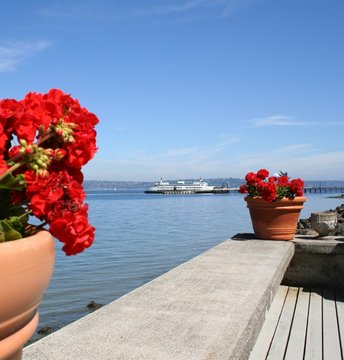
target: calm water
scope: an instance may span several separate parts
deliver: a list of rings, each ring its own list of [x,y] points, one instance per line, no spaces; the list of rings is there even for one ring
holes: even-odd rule
[[[56,330],[89,313],[87,305],[91,300],[104,304],[110,302],[208,249],[240,232],[252,232],[248,210],[242,194],[204,195],[149,195],[139,191],[97,191],[88,193],[90,223],[96,227],[96,237],[94,245],[78,256],[66,257],[60,249],[62,244],[56,242],[56,262],[53,278],[40,306],[40,327],[49,326]],[[333,209],[342,203],[342,199],[326,198],[326,194],[307,194],[308,199],[301,214],[302,218],[309,217],[311,212]],[[40,337],[36,334],[34,340]]]

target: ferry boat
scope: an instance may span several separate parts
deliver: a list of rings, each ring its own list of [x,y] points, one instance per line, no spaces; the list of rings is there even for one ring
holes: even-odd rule
[[[197,194],[214,193],[215,186],[210,186],[207,182],[202,179],[198,181],[193,182],[188,184],[184,182],[186,181],[180,180],[175,183],[171,183],[161,180],[159,182],[155,183],[155,185],[146,189],[144,192],[151,194]]]

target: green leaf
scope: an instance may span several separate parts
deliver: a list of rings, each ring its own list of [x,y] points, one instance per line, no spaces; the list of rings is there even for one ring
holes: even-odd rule
[[[9,241],[16,240],[22,238],[22,237],[21,233],[14,229],[10,221],[5,219],[6,220],[0,220],[0,231],[3,234],[5,241]]]
[[[7,190],[16,190],[20,191],[24,189],[25,187],[25,179],[23,175],[21,174],[16,175],[15,177],[11,174],[10,174],[5,177],[5,178],[1,180],[0,185],[0,189]]]
[[[15,216],[11,216],[8,220],[11,225],[13,228],[14,229],[23,235],[25,234],[24,226],[23,224],[27,223],[29,216],[30,215],[24,214],[24,216],[22,215],[21,217]]]

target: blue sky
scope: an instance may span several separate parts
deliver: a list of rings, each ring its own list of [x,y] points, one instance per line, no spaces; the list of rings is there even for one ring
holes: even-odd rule
[[[246,173],[264,167],[272,172],[287,171],[291,177],[301,177],[307,180],[344,179],[344,1],[340,0],[112,0],[26,1],[12,0],[1,3],[0,42],[0,98],[22,98],[28,91],[45,92],[52,88],[59,88],[80,100],[81,104],[96,114],[100,120],[97,130],[98,154],[84,169],[85,179],[116,180],[146,180],[209,177],[244,177]]]

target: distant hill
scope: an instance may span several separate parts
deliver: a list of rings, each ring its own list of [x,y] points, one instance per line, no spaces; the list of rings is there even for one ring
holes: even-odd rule
[[[125,181],[115,181],[95,180],[88,180],[84,181],[84,186],[85,190],[110,189],[142,189],[151,186],[152,182],[147,182]]]
[[[96,180],[86,180],[84,183],[85,190],[108,189],[143,189],[149,186],[152,186],[156,181],[149,182],[129,181],[118,181]],[[227,186],[227,183],[231,188],[238,187],[244,183],[245,183],[245,179],[231,178],[212,178],[204,179],[209,185],[220,186]],[[316,187],[323,186],[344,186],[344,181],[331,180],[323,181],[317,180],[312,181],[305,181],[305,187],[316,186]],[[182,179],[188,182],[197,181],[200,179]],[[174,182],[177,180],[165,180],[170,182]]]
[[[104,189],[143,189],[150,186],[154,185],[156,181],[148,182],[126,181],[115,181],[93,180],[86,180],[84,183],[84,188],[89,190]],[[245,181],[243,179],[227,178],[211,178],[209,179],[205,179],[209,185],[220,186],[226,186],[227,182],[229,185],[229,187],[237,187]],[[188,182],[198,181],[200,179],[182,179]],[[176,182],[176,180],[165,180],[163,181]]]

